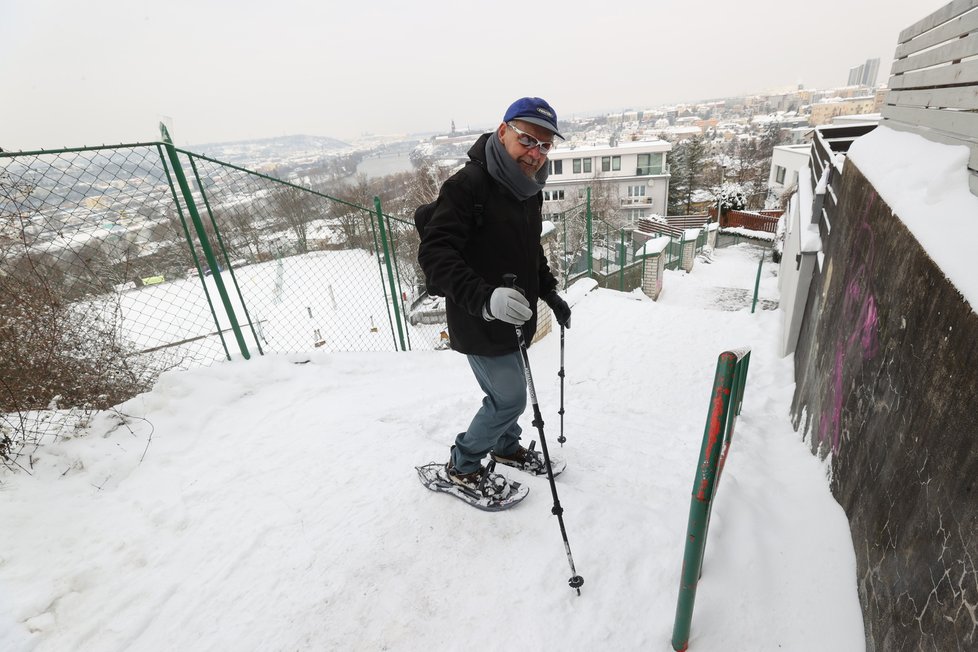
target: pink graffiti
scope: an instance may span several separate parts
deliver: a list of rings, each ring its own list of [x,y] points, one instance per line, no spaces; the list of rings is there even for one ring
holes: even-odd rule
[[[848,336],[840,336],[836,343],[833,369],[829,387],[829,405],[828,414],[823,413],[819,426],[819,438],[822,443],[830,442],[833,453],[838,453],[841,449],[843,407],[845,400],[844,369],[845,363],[857,356],[863,361],[871,360],[879,353],[878,332],[879,319],[877,302],[871,286],[871,272],[875,258],[875,239],[868,223],[868,216],[876,196],[871,190],[865,209],[861,215],[854,240],[852,266],[846,269],[847,281],[845,287],[842,310],[843,323],[852,325],[853,329]]]

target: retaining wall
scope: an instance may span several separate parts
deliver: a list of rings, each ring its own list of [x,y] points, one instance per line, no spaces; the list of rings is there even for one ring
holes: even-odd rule
[[[839,187],[839,203],[830,220],[830,232],[823,238],[824,258],[811,284],[795,357],[796,389],[791,413],[796,428],[803,430],[814,451],[824,457],[831,454],[832,491],[848,515],[858,567],[858,582],[869,652],[978,650],[976,611],[978,604],[978,361],[978,316],[853,164],[847,160]]]

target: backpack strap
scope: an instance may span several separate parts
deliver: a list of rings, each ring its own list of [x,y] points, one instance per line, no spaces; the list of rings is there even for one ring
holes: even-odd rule
[[[476,184],[475,200],[473,206],[473,217],[477,228],[481,228],[484,224],[485,209],[491,190],[491,185],[492,181],[487,169],[481,162],[470,159],[466,164],[465,169],[471,171],[467,173],[470,178]]]

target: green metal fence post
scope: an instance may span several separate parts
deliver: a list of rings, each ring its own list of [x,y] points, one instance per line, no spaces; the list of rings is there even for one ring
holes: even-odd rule
[[[224,333],[219,320],[209,291],[206,282],[204,282],[199,260],[182,208],[180,204],[167,161],[161,146],[157,144],[156,146],[166,177],[171,193],[172,199],[177,211],[184,236],[193,261],[198,273],[210,313],[214,321],[216,331],[227,360],[231,360],[231,356]]]
[[[570,211],[565,211],[562,218],[563,230],[562,256],[563,284],[562,289],[566,290],[569,276],[569,265],[567,257],[567,222],[569,218],[568,213]]]
[[[626,259],[625,230],[620,228],[620,250],[619,273],[619,291],[624,292],[625,288],[624,278]]]
[[[231,303],[230,298],[219,271],[219,265],[212,249],[201,219],[194,202],[186,176],[179,161],[177,153],[165,125],[161,123],[160,128],[164,147],[175,175],[206,259],[212,272],[212,277],[218,290],[241,354],[246,359],[250,359],[250,354],[242,332]]]
[[[393,272],[391,265],[391,257],[393,254],[388,245],[388,240],[384,223],[384,217],[379,197],[375,196],[374,201],[380,238],[386,265],[389,285],[391,290],[394,313],[394,320],[397,325],[398,336],[400,341],[401,350],[406,352],[407,348],[405,342],[402,324],[400,319],[399,298]]]
[[[399,323],[403,322],[407,347],[405,350],[410,350],[412,345],[410,329],[407,328],[408,315],[408,311],[405,305],[407,299],[402,287],[402,278],[399,267],[399,258],[396,254],[398,247],[396,240],[396,231],[390,228],[390,222],[388,218],[387,226],[387,230],[390,236],[390,250],[394,252],[393,261],[393,266],[394,276],[397,282],[397,293],[394,298],[395,306],[400,302],[401,310]]]
[[[586,193],[586,223],[587,245],[587,272],[589,278],[593,278],[593,260],[592,253],[593,243],[592,222],[591,199],[591,188],[587,186]]]
[[[758,299],[759,284],[761,275],[762,268],[765,256],[765,252],[762,252],[762,256],[759,263],[756,277],[751,311],[752,315],[755,311],[755,310]]]
[[[750,354],[750,349],[723,352],[718,359],[708,415],[692,491],[679,593],[671,643],[675,651],[683,651],[687,649],[697,585],[701,575],[713,500],[723,468],[743,394]]]
[[[233,286],[243,309],[246,322],[257,346],[259,354],[264,355],[260,339],[256,331],[254,322],[250,314],[239,285],[219,228],[215,219],[198,169],[193,157],[188,157],[194,176],[210,222],[214,230],[218,244]]]

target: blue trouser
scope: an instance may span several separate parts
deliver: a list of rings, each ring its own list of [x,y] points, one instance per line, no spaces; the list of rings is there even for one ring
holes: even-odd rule
[[[483,458],[491,451],[501,454],[510,454],[517,448],[522,430],[517,422],[527,405],[527,390],[520,350],[500,356],[467,355],[467,359],[480,386],[486,395],[482,402],[482,406],[473,418],[467,430],[456,437],[452,463],[459,473],[469,473],[479,469]]]

